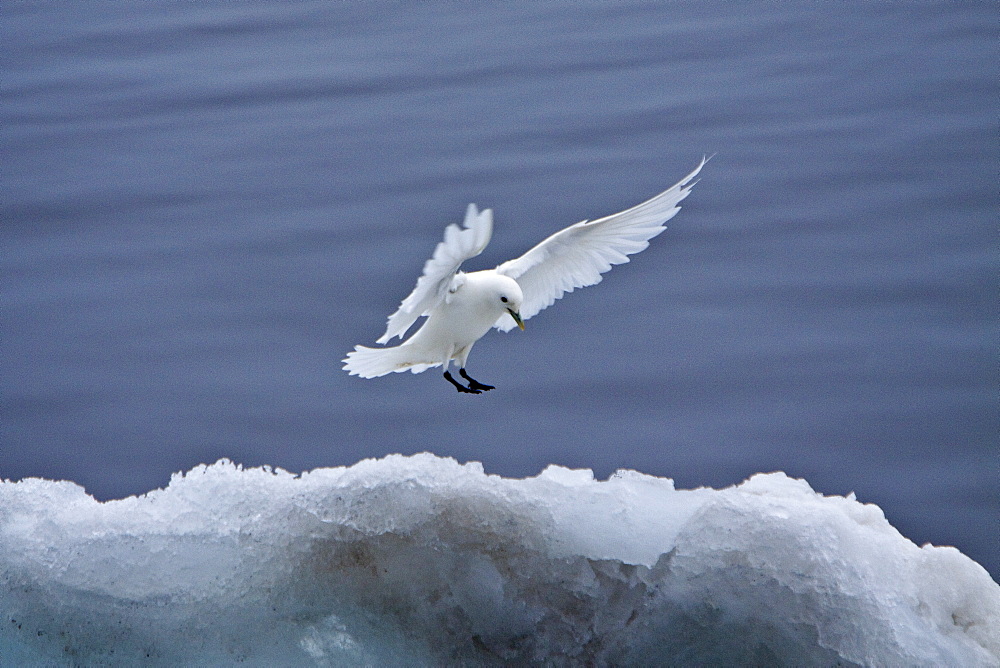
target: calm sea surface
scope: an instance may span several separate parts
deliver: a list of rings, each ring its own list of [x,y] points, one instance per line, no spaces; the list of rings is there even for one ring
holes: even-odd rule
[[[165,486],[171,473],[220,458],[299,471],[398,452],[434,451],[509,476],[533,475],[549,463],[591,468],[602,478],[621,467],[674,478],[679,487],[731,485],[756,472],[778,470],[806,479],[819,491],[879,503],[894,526],[917,543],[951,544],[999,574],[1000,477],[998,383],[998,35],[996,2],[529,2],[9,2],[0,5],[0,393],[0,476],[74,479],[102,500]],[[527,331],[487,335],[468,363],[472,375],[499,388],[481,396],[458,395],[435,371],[363,381],[341,371],[340,358],[357,343],[373,344],[448,224],[460,220],[468,201],[496,210],[495,240],[471,269],[510,259],[564,225],[624,209],[669,186],[714,152],[685,208],[643,254],[528,322]]]

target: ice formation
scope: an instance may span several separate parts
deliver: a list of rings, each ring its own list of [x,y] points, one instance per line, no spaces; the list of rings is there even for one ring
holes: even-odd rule
[[[241,468],[225,461],[174,476],[166,489],[100,504],[73,483],[34,479],[0,483],[0,665],[226,664],[271,665],[406,665],[543,663],[549,665],[928,665],[995,666],[1000,664],[1000,589],[983,568],[953,548],[914,545],[889,525],[879,508],[850,498],[818,496],[806,482],[777,473],[757,475],[730,489],[675,490],[671,481],[624,470],[601,482],[588,471],[551,467],[532,479],[516,480],[486,475],[480,466],[426,455],[396,456],[296,475],[278,470]]]

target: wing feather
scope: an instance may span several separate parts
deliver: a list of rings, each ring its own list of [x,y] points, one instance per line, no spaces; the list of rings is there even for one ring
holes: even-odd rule
[[[474,204],[469,204],[462,228],[455,224],[446,227],[443,241],[437,245],[431,257],[426,263],[414,289],[402,302],[398,310],[389,317],[385,334],[376,341],[381,344],[388,343],[394,336],[402,337],[418,318],[426,314],[443,300],[462,262],[481,253],[489,242],[492,234],[492,212],[489,208],[479,212]]]
[[[679,211],[679,203],[687,196],[707,158],[703,158],[697,168],[668,190],[628,210],[592,221],[583,221],[555,233],[518,258],[499,265],[495,271],[517,280],[524,294],[520,315],[525,321],[552,304],[568,292],[600,282],[603,274],[615,265],[629,262],[628,256],[646,249],[651,239],[665,230],[664,224]],[[494,325],[505,332],[516,326],[510,317],[503,317]]]

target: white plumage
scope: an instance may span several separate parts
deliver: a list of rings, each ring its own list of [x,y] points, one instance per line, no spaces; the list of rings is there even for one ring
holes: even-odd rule
[[[664,224],[678,212],[680,202],[687,196],[707,158],[702,160],[697,168],[670,189],[630,209],[592,221],[583,221],[553,234],[520,257],[500,264],[496,269],[466,273],[458,271],[463,262],[482,253],[492,236],[492,210],[479,211],[473,203],[468,207],[462,229],[453,223],[446,228],[443,241],[437,245],[414,289],[389,318],[386,330],[376,343],[385,344],[395,337],[402,338],[420,316],[428,317],[418,331],[398,346],[382,348],[356,347],[343,362],[348,373],[367,378],[408,370],[417,373],[436,366],[444,366],[446,378],[462,392],[477,393],[492,387],[471,379],[463,370],[473,344],[493,326],[506,332],[554,303],[567,292],[598,283],[612,266],[630,261],[628,257],[647,248],[650,239],[664,231]],[[464,386],[451,377],[448,368],[453,359],[470,385]]]

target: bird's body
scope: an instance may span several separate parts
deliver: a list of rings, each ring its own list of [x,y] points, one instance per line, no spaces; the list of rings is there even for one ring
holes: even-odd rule
[[[385,344],[397,335],[401,338],[421,315],[427,318],[418,331],[398,346],[380,348],[356,347],[343,362],[349,374],[369,379],[393,372],[411,371],[415,374],[439,365],[445,367],[444,377],[461,392],[476,393],[493,388],[468,377],[464,367],[474,343],[494,326],[506,332],[546,308],[567,292],[599,282],[602,274],[614,265],[630,261],[627,256],[647,248],[649,240],[664,230],[663,224],[679,211],[678,203],[688,194],[694,178],[705,163],[704,159],[694,171],[670,189],[629,210],[593,221],[583,221],[557,232],[520,257],[488,270],[466,273],[458,271],[462,262],[481,253],[492,235],[492,212],[488,209],[480,212],[470,203],[462,229],[450,224],[413,290],[389,320],[386,332],[377,342]],[[447,368],[454,360],[469,385],[462,385],[451,376]]]
[[[493,327],[502,315],[514,321],[512,315],[505,315],[505,303],[519,306],[522,299],[520,288],[515,280],[496,274],[493,270],[455,274],[457,287],[427,313],[427,318],[418,331],[398,346],[383,348],[368,348],[361,346],[348,355],[348,371],[366,378],[376,377],[392,372],[410,371],[417,373],[439,365],[447,366],[453,360],[463,369],[473,345]],[[508,302],[498,301],[497,292],[508,298]]]

